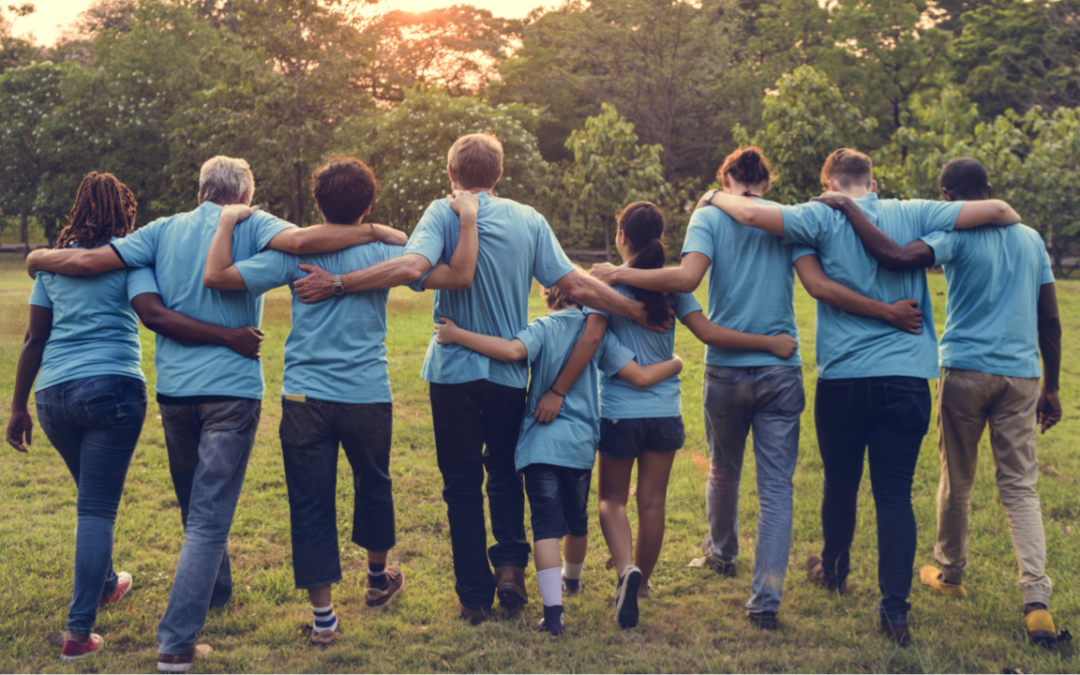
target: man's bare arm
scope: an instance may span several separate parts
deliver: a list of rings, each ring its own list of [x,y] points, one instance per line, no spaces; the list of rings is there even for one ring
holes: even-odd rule
[[[555,285],[579,305],[600,311],[617,314],[631,319],[650,329],[665,332],[671,328],[670,323],[666,326],[655,326],[650,323],[643,304],[618,293],[599,281],[574,270],[557,281]]]
[[[868,298],[829,278],[825,273],[817,255],[806,255],[797,259],[794,265],[803,285],[811,296],[820,301],[847,312],[886,321],[902,331],[921,335],[922,322],[922,312],[918,307],[918,302],[910,299],[901,300],[890,304]]]
[[[1006,202],[996,199],[966,201],[962,204],[960,212],[954,225],[954,229],[966,229],[986,225],[1006,226],[1018,223],[1022,220],[1018,213]]]
[[[780,358],[788,359],[798,351],[798,343],[791,335],[781,334],[771,336],[748,333],[713,324],[701,311],[695,311],[686,315],[682,320],[688,329],[704,344],[722,349],[768,351]]]
[[[651,269],[641,269],[615,266],[608,263],[599,263],[590,268],[590,276],[610,285],[620,283],[648,290],[666,293],[693,293],[700,284],[711,264],[710,258],[705,254],[694,252],[683,256],[679,267]]]
[[[842,194],[833,192],[824,194],[813,199],[843,213],[846,217],[868,253],[889,271],[899,271],[924,268],[933,266],[935,259],[934,251],[925,241],[917,240],[901,247],[867,217],[853,200]]]
[[[1039,349],[1043,363],[1043,381],[1037,403],[1037,412],[1040,429],[1044,433],[1062,419],[1062,406],[1058,397],[1061,356],[1061,341],[1062,331],[1056,297],[1056,287],[1054,283],[1041,285],[1038,301],[1038,329]]]
[[[425,279],[422,287],[426,290],[462,290],[470,288],[474,279],[478,250],[478,241],[477,220],[479,203],[477,195],[469,191],[456,191],[448,197],[451,208],[460,216],[459,233],[455,248],[448,265],[442,263],[435,265],[431,272]]]
[[[26,260],[27,271],[30,277],[34,278],[37,271],[46,271],[71,276],[94,275],[125,267],[125,263],[110,245],[92,249],[39,249],[30,253]]]
[[[527,358],[528,354],[524,343],[516,338],[508,340],[504,338],[480,334],[460,328],[451,319],[441,317],[435,326],[436,334],[436,339],[439,344],[458,344],[466,348],[484,355],[501,361],[512,362]]]
[[[203,283],[208,288],[216,290],[246,290],[246,283],[235,265],[232,250],[232,242],[236,224],[250,216],[258,207],[248,207],[242,204],[224,206],[219,216],[219,223],[208,252],[204,273]]]
[[[296,227],[287,229],[279,233],[271,239],[268,248],[297,255],[303,255],[332,252],[377,241],[395,245],[406,245],[408,237],[404,233],[384,225],[372,224],[346,225],[330,224],[321,224],[302,228]]]
[[[730,194],[720,191],[716,191],[709,202],[712,206],[716,206],[741,223],[764,231],[782,237],[784,232],[782,211],[777,205],[763,204],[752,198]]]
[[[403,256],[379,263],[367,268],[342,275],[342,281],[345,291],[349,293],[380,289],[384,289],[411,283],[421,278],[431,267],[430,263],[422,254],[408,253]],[[299,299],[306,304],[312,304],[327,299],[333,295],[333,275],[318,267],[301,263],[298,268],[309,273],[307,277],[295,281],[293,287]]]

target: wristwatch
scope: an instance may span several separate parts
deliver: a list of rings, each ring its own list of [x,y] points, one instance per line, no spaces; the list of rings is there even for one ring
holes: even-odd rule
[[[338,275],[334,275],[333,282],[333,290],[334,294],[339,296],[344,294],[345,292],[341,274],[336,274]]]
[[[718,190],[714,189],[711,189],[704,194],[702,198],[705,204],[711,204],[712,199]]]

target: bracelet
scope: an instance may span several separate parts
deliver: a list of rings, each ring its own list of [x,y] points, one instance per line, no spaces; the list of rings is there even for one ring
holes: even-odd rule
[[[553,393],[557,396],[561,398],[565,398],[566,394],[561,393],[556,390],[553,387],[549,389],[549,393]]]

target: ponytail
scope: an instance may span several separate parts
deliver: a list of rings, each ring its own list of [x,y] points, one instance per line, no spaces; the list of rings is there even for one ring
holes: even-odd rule
[[[626,262],[630,267],[640,269],[656,269],[664,266],[667,256],[663,240],[664,226],[664,215],[660,208],[650,202],[640,201],[629,205],[618,215],[618,226],[630,244],[633,251],[632,257]],[[658,326],[664,324],[668,319],[669,308],[663,293],[629,286],[634,298],[644,304],[650,323]]]

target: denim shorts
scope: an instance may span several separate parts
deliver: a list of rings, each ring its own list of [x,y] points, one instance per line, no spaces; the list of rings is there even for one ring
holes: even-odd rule
[[[584,536],[588,535],[588,515],[587,508],[591,483],[592,471],[544,464],[534,464],[524,467],[525,490],[531,508],[531,521],[535,541],[561,538],[567,535]]]
[[[598,450],[606,456],[616,459],[637,459],[643,449],[656,452],[672,452],[682,448],[685,441],[685,433],[682,417],[618,419],[600,419],[600,440]]]

